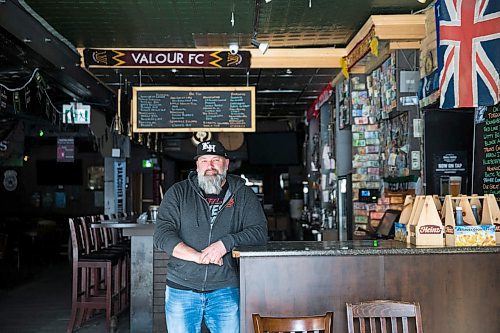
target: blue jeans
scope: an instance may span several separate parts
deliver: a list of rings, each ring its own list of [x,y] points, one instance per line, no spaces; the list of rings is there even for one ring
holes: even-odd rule
[[[205,324],[211,333],[240,333],[239,292],[239,288],[225,288],[205,293],[199,293],[187,290],[180,290],[166,286],[165,297],[165,305],[166,325],[169,333],[200,333],[202,320],[204,319]]]

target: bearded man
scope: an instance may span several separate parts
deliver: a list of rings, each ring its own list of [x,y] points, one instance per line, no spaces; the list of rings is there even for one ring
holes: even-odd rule
[[[173,185],[166,193],[159,209],[154,236],[154,245],[169,255],[165,296],[165,316],[168,333],[200,333],[203,320],[211,333],[239,333],[240,328],[239,293],[239,276],[236,264],[231,255],[232,248],[239,246],[262,245],[267,242],[267,222],[261,205],[255,193],[247,186],[242,178],[227,174],[229,162],[224,146],[216,140],[201,142],[197,148],[196,162],[197,170],[190,173],[187,179]]]

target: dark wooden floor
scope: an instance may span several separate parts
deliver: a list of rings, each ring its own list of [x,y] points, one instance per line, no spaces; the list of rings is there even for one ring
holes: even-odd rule
[[[2,270],[1,274],[6,274],[1,278],[5,283],[0,289],[0,332],[5,333],[44,333],[65,333],[71,309],[71,267],[67,260],[57,260],[59,261],[43,264],[38,264],[26,269],[13,282],[13,276],[20,273],[10,270]],[[105,332],[104,324],[105,319],[103,314],[98,314],[75,332],[84,333],[96,333]],[[119,318],[117,333],[130,333],[128,311]]]

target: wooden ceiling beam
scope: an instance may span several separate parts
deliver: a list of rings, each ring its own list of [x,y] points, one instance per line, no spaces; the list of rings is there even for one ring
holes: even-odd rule
[[[421,45],[421,42],[419,41],[392,41],[389,43],[389,47],[391,50],[404,49],[420,49]]]
[[[351,41],[346,48],[334,48],[330,47],[320,48],[269,48],[264,55],[258,49],[254,48],[244,49],[251,53],[251,68],[340,68],[341,58],[348,55],[366,37],[373,27],[375,27],[375,34],[379,40],[387,40],[391,41],[391,49],[400,48],[418,48],[419,42],[425,35],[425,14],[419,14],[417,15],[375,15],[371,16]],[[197,51],[211,51],[214,49],[201,48],[196,48]],[[193,49],[176,49],[178,51],[188,51]],[[162,49],[166,51],[174,49]],[[83,49],[79,49],[80,54]]]
[[[377,37],[382,40],[420,40],[424,38],[426,34],[425,27],[425,14],[419,14],[415,15],[374,15],[370,17],[375,27],[375,32]]]
[[[251,67],[254,68],[340,68],[340,59],[347,54],[345,49],[329,48],[299,48],[295,49],[283,48],[275,49],[269,48],[265,54],[261,54],[258,49],[248,49],[251,53]]]
[[[375,34],[379,40],[403,40],[407,41],[416,40],[422,40],[425,36],[425,14],[419,14],[415,15],[372,15],[365,23],[355,36],[350,42],[347,47],[347,53],[350,53],[356,46],[370,31],[372,27],[375,27]]]
[[[400,49],[419,48],[421,39],[425,38],[425,14],[418,14],[416,15],[372,15],[354,37],[346,48],[301,48],[291,49],[279,48],[275,49],[271,48],[263,55],[256,49],[249,49],[252,55],[251,68],[340,68],[340,59],[350,53],[367,35],[374,26],[375,34],[379,40],[391,40],[390,49]],[[363,69],[358,68],[354,71],[358,72]]]

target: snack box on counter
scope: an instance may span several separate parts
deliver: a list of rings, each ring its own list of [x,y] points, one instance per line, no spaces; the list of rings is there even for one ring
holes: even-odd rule
[[[495,225],[454,226],[448,225],[445,227],[446,239],[446,246],[496,246]]]

